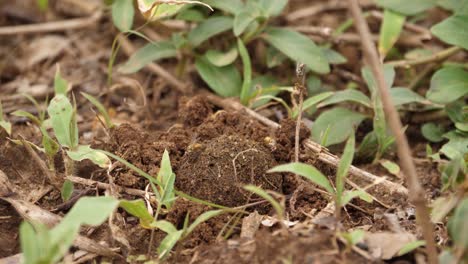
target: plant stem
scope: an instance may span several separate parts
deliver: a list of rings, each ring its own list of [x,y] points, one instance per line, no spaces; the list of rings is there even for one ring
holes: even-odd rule
[[[297,64],[296,73],[298,81],[295,85],[295,93],[298,93],[299,98],[299,102],[297,112],[298,113],[297,117],[295,133],[295,162],[299,162],[299,151],[300,131],[302,116],[303,105],[305,88],[305,66],[302,62]]]
[[[395,137],[396,141],[399,159],[409,188],[409,199],[416,209],[417,220],[422,229],[423,235],[426,242],[426,251],[429,263],[434,264],[438,263],[437,253],[432,224],[430,220],[429,213],[426,203],[424,191],[417,177],[416,169],[411,155],[411,151],[406,137],[403,131],[401,121],[397,111],[393,104],[389,91],[386,87],[382,66],[376,48],[371,39],[371,34],[368,25],[363,17],[359,4],[357,0],[348,0],[349,4],[349,8],[355,20],[355,25],[357,30],[361,36],[361,40],[364,54],[371,67],[372,72],[377,82],[384,109],[385,114],[391,129]],[[458,50],[458,48],[451,48],[452,52]]]

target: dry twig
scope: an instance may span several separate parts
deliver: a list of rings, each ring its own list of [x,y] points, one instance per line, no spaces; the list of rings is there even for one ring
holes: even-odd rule
[[[432,223],[431,223],[423,189],[417,177],[416,169],[412,159],[411,152],[407,139],[403,131],[402,125],[397,111],[393,104],[389,91],[386,87],[383,71],[376,48],[372,42],[371,38],[371,34],[367,24],[362,14],[361,9],[357,0],[348,0],[350,10],[354,18],[357,30],[361,36],[363,51],[371,68],[374,77],[377,81],[378,86],[386,117],[396,140],[398,154],[403,171],[410,190],[409,197],[410,201],[415,205],[416,209],[417,219],[423,230],[423,236],[427,243],[426,250],[430,264],[438,263]]]

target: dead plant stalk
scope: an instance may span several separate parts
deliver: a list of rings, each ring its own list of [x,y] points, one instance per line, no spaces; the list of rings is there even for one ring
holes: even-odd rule
[[[438,263],[437,254],[437,249],[435,243],[433,231],[433,226],[430,220],[429,213],[426,203],[424,191],[417,177],[416,170],[413,162],[409,145],[406,137],[397,111],[392,102],[389,91],[386,87],[381,63],[376,49],[372,41],[369,28],[362,14],[361,9],[357,0],[348,0],[349,4],[349,8],[355,21],[355,26],[360,35],[364,54],[367,61],[370,65],[373,75],[377,82],[387,121],[394,135],[395,136],[400,164],[405,175],[405,179],[409,188],[409,200],[415,206],[418,224],[421,226],[424,238],[426,242],[426,250],[429,263],[434,264]]]

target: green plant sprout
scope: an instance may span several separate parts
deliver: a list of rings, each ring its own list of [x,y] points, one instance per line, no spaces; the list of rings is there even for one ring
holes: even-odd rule
[[[354,154],[354,147],[355,143],[354,134],[351,135],[347,142],[337,170],[335,182],[336,189],[333,188],[326,176],[325,176],[313,166],[302,163],[291,163],[277,166],[269,170],[268,173],[281,172],[287,172],[299,175],[303,177],[324,189],[330,194],[333,195],[335,203],[335,217],[340,220],[341,209],[354,198],[358,197],[367,202],[372,202],[373,198],[364,190],[360,189],[349,191],[345,191],[344,186],[348,171],[352,162]]]
[[[11,123],[5,120],[3,114],[3,108],[0,100],[0,127],[4,129],[7,133],[9,135],[11,135],[12,126]]]

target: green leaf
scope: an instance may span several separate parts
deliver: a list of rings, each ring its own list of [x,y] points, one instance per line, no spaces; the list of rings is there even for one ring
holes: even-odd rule
[[[99,100],[94,97],[91,95],[84,92],[81,92],[81,94],[97,108],[99,112],[103,117],[107,128],[111,128],[115,126],[114,125],[112,122],[107,110],[106,109],[99,101]]]
[[[207,83],[209,87],[219,95],[224,97],[228,97],[239,96],[241,90],[242,82],[240,74],[235,66],[231,64],[227,66],[221,67],[217,67],[209,62],[205,57],[198,57],[196,60],[196,68],[199,74],[203,80]]]
[[[221,67],[226,66],[233,63],[237,58],[239,54],[237,48],[233,46],[226,52],[222,52],[215,50],[209,49],[205,54],[206,59],[212,64],[218,67]]]
[[[355,112],[349,110],[345,108],[335,107],[335,108],[325,111],[317,118],[312,128],[312,139],[318,143],[327,129],[329,130],[328,139],[325,146],[328,146],[340,143],[345,141],[354,130],[366,117],[365,115]]]
[[[335,95],[334,94],[333,92],[322,92],[306,99],[303,103],[303,111],[305,111],[310,108],[320,103],[326,101]]]
[[[148,43],[142,48],[133,53],[126,63],[125,63],[119,68],[119,72],[127,74],[136,72],[148,64],[154,61],[167,58],[176,57],[177,51],[175,47],[171,41],[162,41],[155,43]]]
[[[338,65],[339,64],[343,64],[347,62],[347,60],[344,56],[332,49],[328,48],[321,47],[323,53],[327,59],[330,64],[334,64]]]
[[[63,146],[70,147],[74,147],[73,142],[77,142],[78,135],[77,130],[74,134],[74,139],[71,138],[71,130],[73,119],[74,114],[74,110],[68,98],[63,94],[59,93],[52,99],[49,105],[48,109],[48,113],[50,117],[52,127],[56,137],[59,143]]]
[[[233,19],[230,17],[223,16],[219,17],[212,17],[207,19],[202,22],[188,34],[188,39],[191,44],[195,47],[199,46],[201,44],[205,41],[214,36],[230,29],[233,27]]]
[[[53,158],[59,150],[60,148],[59,144],[50,137],[47,131],[44,126],[41,126],[40,128],[42,135],[42,144],[44,148],[46,155],[52,159],[54,159]]]
[[[161,241],[157,251],[160,259],[161,259],[165,258],[182,236],[184,230],[180,230],[172,233],[170,233]]]
[[[134,216],[138,218],[142,227],[148,229],[153,228],[155,228],[150,225],[155,222],[153,217],[148,211],[143,200],[139,199],[137,200],[120,200],[119,205],[119,207],[123,208],[125,211]]]
[[[205,212],[196,218],[194,222],[191,224],[189,226],[185,232],[184,236],[185,235],[186,236],[189,234],[200,224],[207,221],[208,220],[221,214],[225,211],[221,210],[211,210],[206,212]]]
[[[342,195],[344,190],[345,180],[348,173],[349,169],[352,164],[353,159],[355,150],[355,139],[354,132],[353,130],[346,144],[343,154],[339,163],[338,168],[336,175],[336,195],[337,199],[339,202],[339,206],[342,206],[341,201]]]
[[[357,197],[361,198],[360,199],[369,203],[371,203],[373,200],[372,196],[370,196],[365,190],[359,189],[361,190],[345,191],[342,197],[342,206],[344,206],[348,204],[351,200]]]
[[[70,199],[74,189],[73,181],[72,183],[70,180],[65,180],[62,186],[61,193],[61,197],[64,202],[68,201]]]
[[[41,125],[41,121],[37,117],[30,113],[22,110],[17,110],[10,114],[12,115],[20,117],[24,117],[29,119],[34,123],[39,126]]]
[[[257,93],[257,95],[262,96],[268,95],[269,96],[275,96],[281,91],[278,86],[278,82],[273,76],[269,75],[262,75],[253,79],[251,83],[250,94],[254,94]],[[271,100],[270,98],[266,98],[260,99],[256,97],[257,100],[252,104],[251,108],[256,108],[266,104],[267,103]]]
[[[313,71],[321,74],[330,73],[330,68],[328,61],[323,52],[310,38],[297,32],[288,29],[278,28],[269,28],[264,35],[265,40],[277,49],[285,54],[291,59],[297,62],[303,62]]]
[[[287,4],[289,0],[258,0],[259,5],[263,10],[268,17],[280,15],[283,10]]]
[[[252,69],[251,60],[247,49],[244,44],[240,38],[239,39],[238,37],[237,42],[239,53],[241,57],[243,65],[243,82],[240,95],[240,99],[242,104],[247,105],[248,101],[249,101],[250,91],[252,76]]]
[[[80,145],[74,150],[69,150],[67,151],[67,155],[73,160],[77,161],[81,161],[87,159],[91,161],[95,164],[103,168],[107,168],[110,166],[111,162],[109,158],[104,154],[100,152],[97,150],[93,149],[88,145]]]
[[[465,49],[468,49],[468,33],[466,29],[468,28],[468,14],[463,15],[455,15],[450,17],[435,25],[431,28],[431,32],[437,37],[441,40],[449,44],[450,44],[462,47]]]
[[[24,263],[36,263],[41,257],[41,249],[39,243],[46,243],[46,241],[39,241],[33,226],[30,223],[23,221],[20,226],[19,231],[21,250],[23,255],[23,259]]]
[[[468,137],[462,134],[460,134],[455,131],[451,131],[443,135],[445,139],[446,137],[449,141],[444,145],[442,147],[439,151],[451,159],[455,159],[458,157],[462,157],[468,153]]]
[[[236,14],[242,9],[244,5],[242,1],[240,0],[231,0],[227,1],[213,0],[203,0],[203,2],[207,4],[216,9],[219,9],[228,13],[235,14]]]
[[[163,231],[168,234],[173,233],[178,231],[177,229],[172,223],[165,220],[159,220],[157,221],[152,223],[151,226],[153,228],[159,229]]]
[[[433,142],[440,142],[444,140],[443,136],[445,132],[444,131],[443,127],[440,124],[438,125],[434,123],[425,123],[421,128],[421,132],[424,137],[425,138],[430,141]]]
[[[149,11],[148,6],[142,7],[139,3],[139,8],[145,18],[150,21],[155,21],[164,18],[170,17],[175,15],[184,8],[185,4],[165,4],[161,3],[155,4],[156,0],[152,0],[148,2],[154,2],[150,4],[150,9]],[[143,2],[145,1],[140,1]]]
[[[463,250],[468,249],[468,221],[466,221],[468,218],[468,198],[465,198],[460,202],[455,210],[454,214],[449,221],[448,225],[448,229],[450,236],[453,240],[455,244]]]
[[[200,10],[192,8],[188,8],[190,9],[181,10],[176,17],[177,20],[181,20],[193,22],[200,22],[206,19],[206,18],[203,12]]]
[[[376,1],[379,5],[397,12],[401,13],[405,15],[414,15],[418,13],[422,12],[435,6],[436,4],[436,0],[414,0],[410,1],[402,0],[376,0]]]
[[[304,177],[314,183],[322,187],[331,194],[335,192],[329,181],[323,174],[314,167],[310,165],[302,163],[290,163],[288,164],[280,165],[273,168],[268,171],[268,173],[281,172],[287,172],[297,174]]]
[[[269,194],[264,190],[261,188],[254,185],[245,185],[243,188],[261,197],[267,201],[272,205],[275,210],[278,217],[284,217],[284,208]]]
[[[48,9],[49,4],[48,0],[37,0],[37,5],[38,3],[39,10],[44,12],[45,11]]]
[[[131,29],[133,25],[134,13],[133,0],[114,0],[114,1],[112,5],[112,19],[114,24],[121,32],[125,32]]]
[[[384,12],[383,21],[380,29],[379,44],[378,51],[383,59],[399,38],[401,32],[405,21],[405,16],[387,9],[385,9]]]
[[[365,231],[360,229],[357,229],[350,232],[341,233],[341,235],[345,238],[348,243],[348,245],[352,246],[355,245],[363,240],[365,235]]]
[[[400,168],[398,164],[394,162],[387,160],[381,160],[380,163],[387,171],[394,175],[396,175],[398,176],[400,172]]]
[[[333,104],[335,104],[347,101],[351,101],[362,104],[363,105],[367,107],[371,107],[371,100],[363,93],[357,90],[353,89],[345,89],[347,90],[340,91],[333,94],[332,96],[328,98],[318,105],[318,107],[324,107]]]
[[[460,68],[456,67],[444,67],[436,72],[432,77],[430,87],[426,94],[427,98],[435,103],[444,104],[450,103],[467,94],[468,94],[468,72]]]
[[[58,66],[56,72],[54,79],[54,87],[55,95],[61,94],[66,95],[68,88],[69,85],[67,81],[61,77],[60,73],[60,69]]]
[[[11,135],[12,130],[12,126],[11,123],[4,120],[0,120],[0,127],[1,127],[6,131],[8,135]]]
[[[392,98],[392,101],[395,106],[400,106],[405,104],[414,103],[426,103],[427,101],[425,98],[418,94],[407,88],[397,87],[395,87],[390,89],[390,94]]]
[[[236,14],[233,24],[233,31],[235,36],[238,37],[246,30],[250,23],[257,19],[257,18],[260,14],[257,10],[250,8],[247,7],[243,9],[243,10]]]
[[[423,240],[418,240],[416,241],[410,242],[406,244],[402,247],[398,253],[398,256],[401,256],[406,254],[422,246],[426,245],[426,242]]]
[[[275,48],[271,46],[268,46],[267,48],[266,55],[265,60],[266,58],[266,64],[268,68],[272,68],[282,64],[283,62],[286,58],[286,56]]]
[[[175,199],[174,188],[175,178],[175,174],[173,173],[169,157],[169,154],[166,149],[163,154],[161,162],[160,169],[157,176],[157,180],[161,183],[160,201],[158,201],[168,209],[170,209]]]

